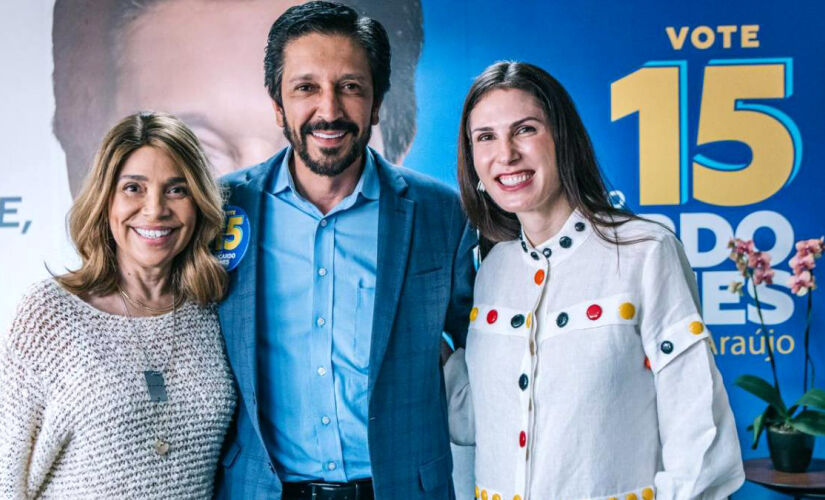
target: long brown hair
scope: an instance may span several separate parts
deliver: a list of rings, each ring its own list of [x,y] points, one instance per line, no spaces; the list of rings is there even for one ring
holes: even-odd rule
[[[109,205],[116,186],[118,173],[133,152],[143,147],[154,147],[168,154],[182,172],[198,212],[196,225],[190,241],[172,263],[172,284],[177,296],[202,304],[219,301],[225,293],[228,278],[225,270],[210,252],[210,245],[220,234],[224,221],[221,193],[210,173],[209,163],[195,135],[182,121],[166,113],[143,112],[128,116],[115,125],[105,136],[81,191],[69,212],[68,221],[69,233],[82,261],[80,268],[57,277],[57,281],[65,288],[76,295],[91,293],[105,296],[118,290],[118,275],[115,255],[116,245],[109,226]]]
[[[615,235],[615,228],[637,217],[627,210],[615,208],[609,203],[608,189],[598,166],[592,144],[571,97],[558,81],[541,68],[525,62],[499,61],[486,68],[473,82],[464,101],[459,130],[457,168],[462,204],[472,225],[481,232],[482,250],[487,249],[497,242],[513,240],[519,237],[520,225],[515,214],[502,210],[487,194],[476,189],[479,179],[473,161],[472,144],[469,131],[469,117],[476,104],[488,93],[497,89],[517,89],[527,92],[535,98],[544,111],[553,134],[557,164],[562,190],[572,208],[579,210],[603,240],[616,244],[633,242],[618,239]]]

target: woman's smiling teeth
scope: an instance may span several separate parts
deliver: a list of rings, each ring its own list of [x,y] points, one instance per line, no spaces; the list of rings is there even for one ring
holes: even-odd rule
[[[146,238],[151,239],[158,239],[168,235],[172,232],[172,228],[158,229],[150,229],[134,228],[137,233]]]
[[[505,174],[498,177],[499,182],[506,186],[514,186],[527,181],[532,178],[534,174],[531,172],[518,172],[520,173],[509,174]]]
[[[316,130],[311,133],[316,137],[324,139],[334,139],[339,138],[344,136],[346,132],[345,131],[327,132],[323,132],[319,130]]]

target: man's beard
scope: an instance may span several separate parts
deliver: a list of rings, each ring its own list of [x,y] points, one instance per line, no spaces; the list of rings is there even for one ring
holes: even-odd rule
[[[307,123],[301,126],[299,137],[282,114],[285,126],[286,137],[290,144],[307,167],[316,174],[331,177],[339,175],[363,155],[371,135],[371,130],[369,126],[363,135],[359,136],[360,129],[355,123],[344,119],[339,119],[329,122],[323,120],[313,123]],[[320,161],[311,157],[308,150],[307,138],[314,130],[335,131],[341,131],[352,134],[354,138],[349,148],[343,155],[339,155],[343,146],[332,148],[318,148],[323,156]]]

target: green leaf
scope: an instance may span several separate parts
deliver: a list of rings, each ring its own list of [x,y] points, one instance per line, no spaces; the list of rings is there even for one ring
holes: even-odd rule
[[[790,420],[790,423],[795,429],[808,434],[821,436],[825,435],[825,413],[809,410],[801,412],[798,416]]]
[[[788,411],[776,388],[762,378],[750,375],[742,375],[735,380],[734,384],[756,396],[775,408],[780,416],[784,419],[788,418]]]
[[[820,409],[825,410],[825,390],[816,388],[812,388],[807,392],[796,402],[796,406],[808,406]]]
[[[755,418],[753,424],[749,428],[753,430],[753,438],[752,449],[756,449],[761,435],[764,429],[765,423],[765,418],[769,408]]]

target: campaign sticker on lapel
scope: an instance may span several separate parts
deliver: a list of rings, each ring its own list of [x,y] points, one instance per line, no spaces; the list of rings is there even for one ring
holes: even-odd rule
[[[248,248],[251,235],[249,220],[247,214],[239,207],[231,205],[224,206],[225,218],[225,232],[217,239],[214,249],[214,254],[227,271],[231,271],[236,268],[243,258]]]

